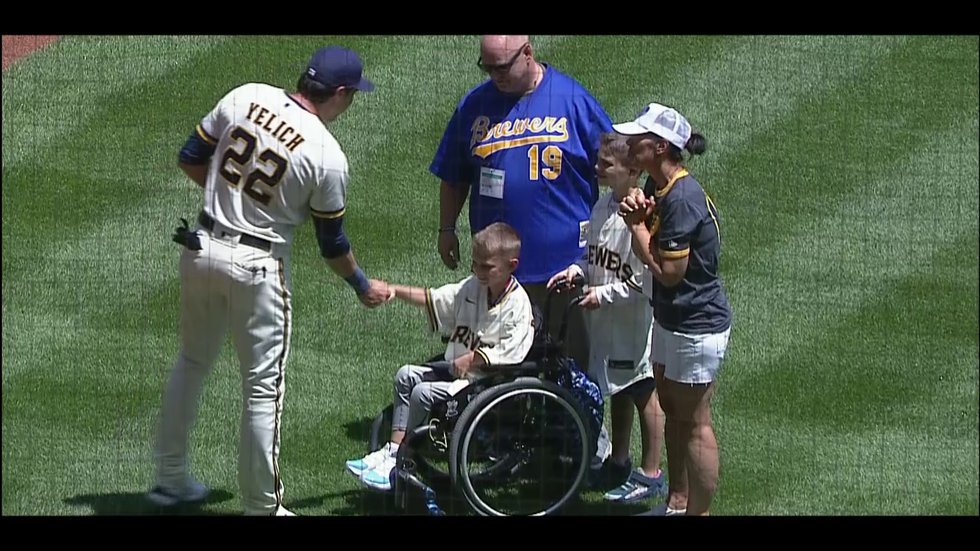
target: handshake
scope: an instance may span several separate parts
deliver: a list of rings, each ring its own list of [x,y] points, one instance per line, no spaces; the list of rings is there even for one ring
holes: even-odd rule
[[[369,308],[375,308],[388,302],[395,298],[395,289],[383,280],[371,279],[367,290],[363,293],[357,295],[360,302]]]

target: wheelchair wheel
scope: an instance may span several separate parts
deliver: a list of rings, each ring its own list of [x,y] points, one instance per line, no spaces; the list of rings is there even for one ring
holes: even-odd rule
[[[589,436],[585,413],[570,393],[552,382],[532,377],[522,377],[513,381],[489,388],[480,393],[466,406],[457,422],[450,440],[450,473],[454,487],[458,488],[471,508],[480,514],[494,516],[517,515],[546,515],[556,512],[577,496],[586,478],[595,443]]]
[[[445,479],[449,477],[448,466],[448,455],[444,446],[426,438],[414,443],[417,452],[414,456],[417,467],[425,475]],[[372,423],[368,452],[372,452],[381,448],[389,441],[392,426],[393,414],[393,404],[389,404],[376,416]]]

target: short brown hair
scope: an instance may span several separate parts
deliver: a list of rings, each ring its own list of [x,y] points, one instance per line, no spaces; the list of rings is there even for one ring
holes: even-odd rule
[[[601,133],[600,140],[600,149],[607,148],[613,155],[617,159],[625,163],[628,159],[629,145],[628,147],[626,136],[613,132]]]
[[[519,258],[521,247],[521,240],[517,232],[508,224],[501,222],[496,222],[479,231],[473,236],[472,243],[473,248],[481,250],[489,256],[505,255],[509,258]]]

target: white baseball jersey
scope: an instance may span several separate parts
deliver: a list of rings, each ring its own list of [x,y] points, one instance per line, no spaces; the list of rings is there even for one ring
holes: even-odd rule
[[[531,348],[534,337],[533,318],[531,303],[526,292],[513,276],[502,296],[494,305],[489,302],[488,287],[481,285],[478,279],[471,275],[462,281],[437,288],[427,289],[426,304],[430,329],[450,335],[444,358],[452,360],[472,350],[481,356],[487,365],[521,364]]]
[[[647,297],[652,297],[653,287],[652,275],[640,259],[633,253],[631,244],[632,236],[624,220],[618,214],[618,202],[610,192],[600,197],[591,214],[588,244],[588,268],[585,276],[590,288],[595,289],[600,305],[599,309],[587,311],[590,340],[590,373],[597,375],[605,373],[605,381],[599,376],[600,383],[605,382],[603,390],[614,393],[651,373],[649,360],[653,311]]]
[[[338,143],[319,118],[292,99],[283,89],[260,83],[249,83],[236,88],[224,96],[216,106],[201,122],[196,130],[204,140],[217,146],[210,165],[206,183],[205,210],[216,221],[232,229],[277,243],[291,243],[295,228],[312,215],[331,219],[344,214],[349,162]]]
[[[229,91],[201,121],[195,130],[204,141],[216,146],[209,165],[204,196],[204,210],[216,223],[213,231],[203,232],[200,252],[181,252],[181,291],[182,345],[165,398],[157,450],[159,483],[178,487],[186,477],[187,436],[197,416],[198,401],[207,371],[214,363],[229,328],[233,333],[247,398],[238,456],[245,511],[267,514],[281,508],[284,488],[279,471],[280,428],[291,327],[290,271],[288,254],[295,228],[312,215],[335,219],[344,213],[348,170],[347,158],[319,118],[287,95],[286,90],[252,82]],[[268,251],[241,243],[243,233],[282,245]]]

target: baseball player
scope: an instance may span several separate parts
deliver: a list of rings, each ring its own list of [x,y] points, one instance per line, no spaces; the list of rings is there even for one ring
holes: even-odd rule
[[[430,330],[450,335],[444,358],[451,364],[451,373],[425,366],[403,365],[394,378],[394,406],[391,438],[388,444],[362,458],[346,461],[346,468],[366,486],[383,491],[391,490],[390,475],[395,465],[395,457],[406,432],[420,425],[434,404],[450,398],[452,379],[473,379],[481,376],[481,370],[488,366],[522,363],[530,350],[534,337],[532,309],[528,296],[513,274],[519,262],[521,239],[509,225],[495,222],[474,235],[472,242],[472,275],[457,283],[430,289],[392,285],[395,297],[426,310]]]
[[[521,262],[515,273],[534,303],[543,305],[548,295],[546,284],[549,278],[582,256],[587,240],[590,212],[599,195],[594,168],[600,133],[611,131],[611,120],[597,100],[582,85],[552,65],[536,61],[530,37],[524,35],[490,35],[481,37],[478,65],[490,78],[468,92],[460,101],[450,119],[429,169],[440,181],[439,253],[446,266],[454,270],[459,260],[459,245],[455,224],[468,198],[470,229],[475,232],[499,220],[510,224],[523,238]],[[567,336],[568,353],[583,369],[588,363],[588,343],[582,310],[573,309],[568,317]],[[555,339],[571,293],[556,295],[547,325]]]
[[[611,188],[596,203],[591,214],[587,253],[578,263],[555,275],[548,284],[551,288],[563,279],[571,280],[575,275],[584,275],[588,286],[585,297],[579,305],[588,310],[587,323],[590,340],[589,372],[599,383],[605,396],[612,395],[612,453],[595,484],[605,489],[620,486],[604,494],[607,500],[627,503],[651,497],[665,490],[660,464],[663,438],[663,415],[655,389],[654,376],[650,360],[653,313],[649,300],[653,291],[652,275],[632,248],[632,235],[624,219],[619,214],[619,204],[637,184],[640,170],[629,162],[626,138],[615,133],[604,133],[601,138],[596,169],[600,185]],[[633,471],[629,451],[634,406],[639,415],[642,438],[642,464]]]
[[[229,91],[199,123],[179,153],[179,167],[204,190],[204,206],[195,229],[180,227],[173,239],[184,246],[180,260],[181,290],[181,347],[165,390],[156,445],[156,484],[147,497],[161,506],[204,500],[209,490],[190,476],[187,449],[189,432],[197,416],[202,388],[230,329],[241,366],[243,398],[239,455],[239,481],[246,515],[292,515],[283,506],[283,486],[279,465],[281,416],[283,407],[285,367],[290,345],[291,325],[290,249],[296,228],[312,216],[321,253],[332,271],[347,280],[365,306],[375,307],[391,299],[386,282],[368,279],[355,260],[343,228],[349,164],[335,137],[325,128],[351,105],[356,91],[373,91],[373,84],[362,76],[362,62],[354,51],[338,47],[325,47],[314,52],[293,93],[266,84],[248,83]]]

